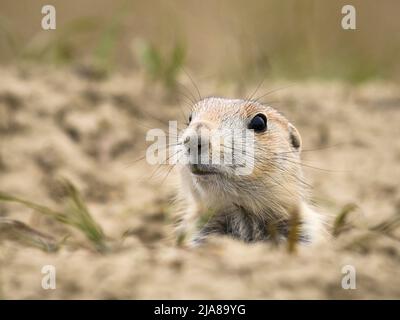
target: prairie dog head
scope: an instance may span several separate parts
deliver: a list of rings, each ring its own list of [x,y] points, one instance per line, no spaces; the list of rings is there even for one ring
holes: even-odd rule
[[[207,98],[196,103],[190,116],[188,125],[181,137],[182,156],[185,160],[180,167],[184,182],[204,201],[217,203],[224,199],[248,205],[252,211],[263,210],[266,201],[275,201],[277,206],[283,203],[291,202],[291,197],[296,203],[303,195],[302,177],[300,161],[301,138],[296,128],[282,115],[274,109],[257,102],[238,99]],[[279,196],[280,201],[274,197]]]

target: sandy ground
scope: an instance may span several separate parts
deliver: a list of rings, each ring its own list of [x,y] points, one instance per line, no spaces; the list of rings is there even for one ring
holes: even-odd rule
[[[174,171],[165,179],[168,170],[155,171],[143,161],[134,162],[144,154],[146,128],[162,126],[159,120],[182,119],[180,105],[166,97],[158,87],[145,82],[137,74],[115,75],[104,81],[91,80],[72,70],[55,71],[50,69],[21,71],[2,67],[0,81],[0,190],[57,208],[56,178],[66,177],[79,187],[94,217],[114,244],[110,251],[102,254],[94,251],[80,234],[19,204],[0,203],[0,217],[18,220],[59,240],[68,233],[81,245],[63,245],[57,252],[49,253],[11,240],[3,230],[0,236],[0,297],[4,299],[19,298],[29,299],[180,298],[246,298],[279,299],[284,298],[319,299],[400,298],[400,264],[399,227],[390,234],[370,230],[372,226],[400,214],[400,125],[400,97],[398,85],[389,83],[370,83],[356,86],[339,83],[300,82],[265,97],[294,123],[302,135],[305,151],[303,155],[306,176],[314,187],[313,194],[315,203],[327,216],[334,217],[348,204],[358,205],[348,218],[352,227],[327,243],[309,248],[299,248],[295,254],[289,254],[286,247],[275,248],[268,244],[248,245],[225,238],[214,239],[200,249],[187,249],[176,246],[172,238],[173,210],[170,200],[174,193]],[[255,85],[239,89],[233,84],[201,83],[202,93],[238,97],[254,90]],[[57,289],[45,291],[41,286],[43,265],[55,265],[57,273]],[[356,290],[344,290],[341,285],[344,265],[353,265],[356,270]],[[265,83],[261,93],[288,83]],[[128,230],[128,236],[122,240],[121,235]]]

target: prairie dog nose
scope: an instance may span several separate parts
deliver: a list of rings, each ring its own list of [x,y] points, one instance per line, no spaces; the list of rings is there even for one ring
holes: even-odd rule
[[[183,142],[185,147],[189,153],[194,158],[198,160],[199,156],[203,153],[207,153],[209,152],[211,137],[211,131],[210,127],[207,123],[198,121],[199,122],[192,123],[190,127],[187,131],[184,137]]]
[[[211,122],[203,120],[196,120],[198,121],[194,121],[190,126],[193,130],[198,132],[201,131],[210,131],[213,129],[213,125]]]
[[[191,131],[189,134],[185,135],[183,142],[185,146],[188,150],[194,150],[194,148],[197,148],[197,152],[200,154],[203,150],[205,150],[209,148],[210,140],[210,136],[209,132],[202,132],[202,130],[200,131]]]

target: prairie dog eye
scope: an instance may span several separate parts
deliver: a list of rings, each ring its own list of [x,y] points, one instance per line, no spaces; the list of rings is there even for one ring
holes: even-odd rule
[[[192,114],[190,114],[188,118],[188,122],[189,124],[192,120]]]
[[[248,129],[251,129],[258,133],[261,132],[265,131],[267,128],[267,119],[265,115],[260,113],[253,117],[248,126]]]

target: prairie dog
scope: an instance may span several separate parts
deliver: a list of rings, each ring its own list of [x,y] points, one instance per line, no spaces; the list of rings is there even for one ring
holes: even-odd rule
[[[294,215],[298,217],[298,238],[305,243],[315,242],[321,237],[323,230],[321,215],[308,204],[308,189],[303,176],[300,155],[302,142],[299,132],[287,119],[273,108],[254,101],[210,97],[196,103],[189,118],[189,122],[180,139],[179,150],[182,156],[187,159],[185,163],[178,163],[180,178],[179,198],[182,205],[182,214],[178,228],[178,237],[192,244],[197,244],[206,240],[207,236],[215,234],[227,235],[248,242],[275,240],[283,243],[288,237],[291,219]],[[247,156],[237,151],[235,145],[227,145],[213,138],[215,134],[225,137],[230,132],[253,133],[253,153]],[[232,162],[215,164],[210,162],[204,163],[200,161],[200,155],[208,153],[210,161],[215,150],[227,149],[232,151]],[[252,170],[245,174],[238,174],[237,169],[244,160],[252,160]],[[249,143],[234,133],[231,136],[239,141],[239,147]],[[186,143],[194,140],[197,154],[193,156],[193,143]]]

